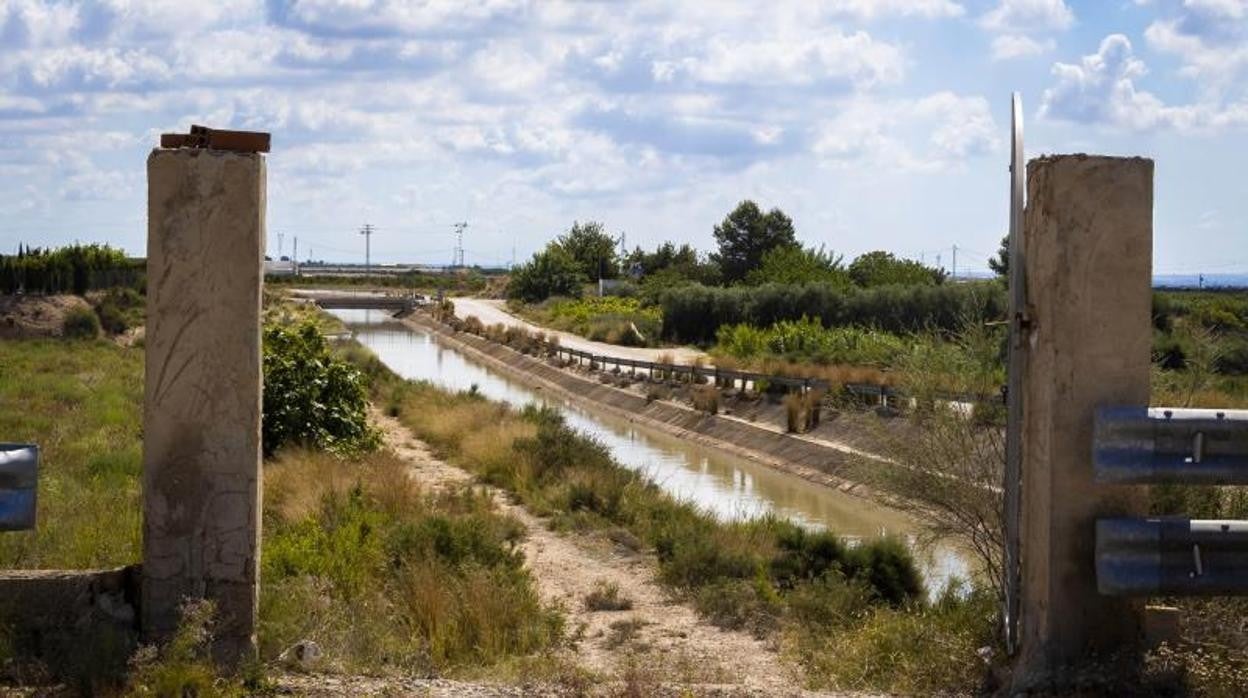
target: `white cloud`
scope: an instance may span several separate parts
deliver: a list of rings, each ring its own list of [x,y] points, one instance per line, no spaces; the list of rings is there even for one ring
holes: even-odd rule
[[[1022,35],[1006,34],[995,37],[992,42],[992,60],[1006,60],[1039,55],[1050,52],[1055,48],[1055,41],[1051,39],[1038,40]]]
[[[1052,31],[1062,31],[1070,27],[1074,21],[1074,14],[1063,0],[1000,0],[999,4],[980,18],[980,24],[984,29],[994,32],[1032,33]]]
[[[1135,81],[1148,73],[1145,64],[1134,55],[1130,41],[1122,34],[1112,34],[1103,39],[1096,53],[1082,57],[1078,64],[1055,63],[1052,71],[1057,83],[1044,91],[1039,112],[1041,118],[1050,118],[1136,130],[1160,128],[1174,128],[1183,131],[1216,129],[1231,126],[1248,124],[1248,102],[1222,106],[1209,102],[1184,105],[1168,105],[1153,93],[1135,88]]]
[[[95,49],[77,45],[40,52],[26,67],[28,80],[39,88],[102,89],[142,83],[161,82],[169,78],[172,72],[166,60],[143,49],[123,49],[115,48]]]
[[[962,96],[949,92],[940,92],[915,100],[877,100],[860,97],[853,98],[840,105],[835,116],[818,125],[813,150],[824,163],[832,165],[861,165],[891,171],[942,171],[961,168],[967,158],[994,151],[1000,147],[999,131],[986,99],[978,96]],[[922,148],[916,148],[910,133],[927,133],[927,139]]]
[[[1207,90],[1218,91],[1233,87],[1241,74],[1248,69],[1248,0],[1187,0],[1176,17],[1153,21],[1145,31],[1145,38],[1153,50],[1178,56],[1182,63],[1181,74],[1198,80],[1201,87]]]
[[[420,2],[401,0],[277,0],[276,4],[281,7],[281,18],[284,22],[318,32],[337,35],[375,35],[467,32],[487,28],[492,22],[520,17],[529,4],[526,0],[431,0]]]
[[[825,0],[823,8],[832,14],[850,16],[863,21],[870,21],[887,17],[913,17],[929,19],[961,17],[965,12],[964,6],[951,0]]]
[[[893,45],[875,40],[863,30],[848,35],[832,29],[815,36],[797,39],[742,40],[738,37],[716,36],[707,43],[704,53],[675,62],[684,72],[701,82],[714,84],[811,85],[826,82],[845,82],[861,87],[899,81],[904,71],[904,61],[901,51]],[[655,68],[656,77],[670,77],[674,70],[672,63],[658,62]]]
[[[79,25],[80,19],[77,5],[68,4],[51,4],[30,0],[0,0],[0,39],[9,47],[34,47],[64,44]]]
[[[913,110],[914,116],[932,123],[930,141],[941,160],[957,160],[991,151],[999,145],[998,129],[986,99],[978,96],[970,97],[959,96],[950,92],[940,92],[924,98],[914,104]]]

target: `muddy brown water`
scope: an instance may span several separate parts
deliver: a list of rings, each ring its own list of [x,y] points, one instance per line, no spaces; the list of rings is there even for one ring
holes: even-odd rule
[[[692,503],[724,519],[746,519],[770,513],[811,528],[832,530],[852,541],[889,534],[899,536],[913,547],[930,591],[938,590],[954,577],[965,579],[970,568],[969,557],[950,545],[938,543],[920,550],[915,547],[917,524],[905,513],[719,450],[696,444],[597,410],[547,396],[496,373],[455,350],[440,345],[434,336],[394,320],[381,310],[335,310],[330,312],[343,321],[356,340],[373,351],[389,368],[405,378],[428,381],[454,391],[475,389],[487,398],[517,405],[538,402],[557,408],[571,426],[603,443],[620,463],[647,476],[672,496]]]

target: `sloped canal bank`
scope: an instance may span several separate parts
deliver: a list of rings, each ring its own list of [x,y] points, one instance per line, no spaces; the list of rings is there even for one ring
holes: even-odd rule
[[[330,311],[343,321],[358,341],[375,352],[387,366],[406,379],[425,380],[453,390],[476,390],[488,398],[520,405],[537,401],[559,409],[570,425],[602,442],[620,463],[645,475],[675,497],[691,501],[725,519],[750,518],[770,512],[812,528],[826,528],[851,539],[898,535],[914,545],[918,524],[899,511],[707,445],[638,424],[611,413],[526,386],[462,352],[439,343],[437,334],[394,320],[382,311],[338,310]],[[938,544],[917,555],[929,589],[938,590],[952,577],[967,577],[969,559],[951,546]]]

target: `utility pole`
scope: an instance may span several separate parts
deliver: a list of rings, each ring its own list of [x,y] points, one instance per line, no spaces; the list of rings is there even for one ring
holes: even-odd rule
[[[277,258],[279,262],[282,255],[284,236],[284,232],[277,232],[278,242],[278,253]]]
[[[457,237],[457,243],[453,255],[452,267],[464,268],[464,251],[463,242],[464,230],[469,226],[466,221],[453,224]]]
[[[292,272],[294,276],[298,276],[298,239],[296,235],[293,239],[293,250],[291,259],[292,267]]]
[[[957,251],[958,249],[956,244],[954,244],[952,250],[952,277],[955,282],[957,278]]]
[[[371,272],[371,236],[374,232],[374,227],[370,224],[365,224],[359,233],[365,236],[366,244],[366,253],[365,276],[369,276]]]

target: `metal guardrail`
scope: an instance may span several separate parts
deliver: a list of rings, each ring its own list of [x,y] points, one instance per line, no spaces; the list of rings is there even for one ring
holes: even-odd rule
[[[38,445],[26,444],[0,443],[0,531],[10,531],[34,529],[36,516],[37,482],[39,450]]]
[[[640,369],[652,373],[661,372],[667,374],[689,375],[712,379],[717,383],[724,381],[766,382],[771,385],[808,390],[812,388],[828,389],[831,385],[827,380],[810,378],[798,378],[703,366],[684,364],[669,364],[630,359],[612,356],[598,355],[586,351],[564,347],[551,347],[547,348],[557,356],[567,355],[571,358],[585,361],[602,366],[610,365]]]
[[[1093,448],[1094,477],[1097,482],[1125,485],[1175,483],[1201,485],[1248,484],[1248,411],[1115,406],[1098,409],[1094,417]],[[1170,516],[1166,518],[1109,518],[1096,521],[1096,573],[1099,592],[1108,595],[1248,595],[1248,521],[1224,520],[1195,520]]]
[[[1110,407],[1097,410],[1094,425],[1094,471],[1096,482],[1118,484],[1151,484],[1171,483],[1248,485],[1248,410],[1224,410],[1121,407]]]
[[[1114,518],[1098,520],[1096,524],[1096,569],[1098,588],[1101,594],[1129,596],[1170,595],[1225,595],[1242,594],[1248,591],[1248,521],[1214,520],[1192,520],[1184,518]]]

